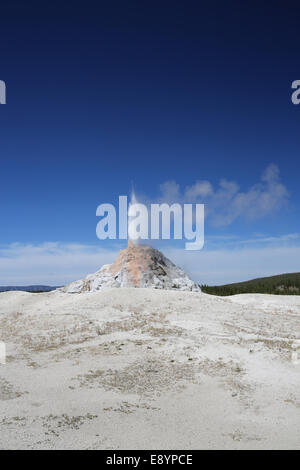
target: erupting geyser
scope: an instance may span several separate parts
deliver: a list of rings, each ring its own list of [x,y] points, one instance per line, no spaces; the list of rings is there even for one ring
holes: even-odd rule
[[[88,276],[84,279],[72,283],[62,288],[65,292],[74,293],[91,292],[108,288],[122,288],[131,287],[144,288],[169,289],[185,291],[200,291],[199,286],[189,278],[185,272],[174,264],[159,251],[147,245],[136,245],[130,240],[127,248],[120,251],[118,256],[114,263],[110,265],[105,265],[97,272]]]

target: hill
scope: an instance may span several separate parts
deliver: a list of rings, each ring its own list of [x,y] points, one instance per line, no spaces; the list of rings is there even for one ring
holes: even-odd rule
[[[220,296],[224,296],[245,293],[260,293],[269,294],[292,295],[300,295],[300,273],[288,273],[279,275],[254,279],[252,280],[218,286],[214,286],[202,285],[201,287],[202,291],[206,293]]]

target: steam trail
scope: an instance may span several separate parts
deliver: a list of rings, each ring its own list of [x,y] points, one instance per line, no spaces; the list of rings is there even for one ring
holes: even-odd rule
[[[130,228],[132,223],[132,219],[133,221],[134,217],[130,216],[131,209],[133,205],[138,203],[137,200],[134,189],[133,184],[132,186],[131,195],[128,212],[128,242],[134,243],[137,244],[138,242],[138,240],[133,240],[131,236],[130,235],[131,231]]]

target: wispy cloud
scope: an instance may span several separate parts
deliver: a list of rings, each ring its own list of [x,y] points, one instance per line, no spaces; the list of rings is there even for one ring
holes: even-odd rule
[[[210,285],[231,283],[255,278],[291,272],[299,272],[300,246],[270,246],[262,248],[250,248],[211,250],[193,253],[174,249],[165,250],[166,255],[174,262],[181,266],[191,277],[200,283],[205,283]]]
[[[234,236],[218,237],[218,245],[212,244],[210,248],[197,252],[190,252],[182,249],[164,245],[163,252],[174,262],[186,270],[194,280],[200,283],[218,284],[239,281],[252,278],[287,272],[294,272],[299,271],[300,248],[300,239],[299,234],[289,234],[278,237],[255,237],[244,241]],[[88,274],[97,271],[103,264],[112,263],[116,257],[120,246],[104,250],[102,245],[89,245],[69,243],[45,243],[37,245],[15,243],[0,247],[0,285],[15,285],[38,284],[63,285],[67,283],[84,277]]]
[[[0,285],[15,285],[38,284],[63,285],[71,281],[85,277],[88,273],[95,272],[104,264],[110,263],[115,259],[118,249],[105,250],[98,245],[68,244],[53,242],[55,243],[44,243],[36,245],[16,243],[0,247]]]
[[[300,240],[300,234],[298,233],[292,233],[290,234],[286,234],[278,236],[274,236],[256,237],[243,240],[238,240],[237,243],[246,245],[251,244],[277,244],[288,243],[292,241],[295,241]]]
[[[286,246],[290,246],[293,244],[300,242],[300,233],[288,233],[290,234],[276,235],[278,236],[258,235],[254,235],[251,237],[244,238],[237,235],[230,234],[222,235],[209,235],[206,237],[205,244],[206,248],[211,249],[221,249],[225,248],[227,249],[231,249],[243,246],[245,247],[254,246],[259,247],[263,247],[267,245],[271,247]]]
[[[216,227],[227,226],[240,218],[251,220],[259,219],[277,211],[287,203],[289,195],[288,191],[284,184],[280,181],[280,175],[278,167],[274,164],[270,164],[264,171],[259,182],[254,184],[245,191],[241,190],[237,182],[224,179],[220,181],[218,187],[214,188],[213,184],[207,180],[201,181],[196,181],[193,185],[185,187],[182,191],[176,181],[168,181],[160,185],[161,196],[160,200],[170,203],[175,202],[197,202],[206,204],[206,214],[211,224]]]

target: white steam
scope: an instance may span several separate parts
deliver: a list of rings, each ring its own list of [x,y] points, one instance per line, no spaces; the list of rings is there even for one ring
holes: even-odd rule
[[[138,243],[140,239],[148,239],[148,213],[147,208],[144,204],[138,203],[135,193],[133,188],[131,195],[131,199],[129,204],[128,213],[128,240],[132,242]]]

